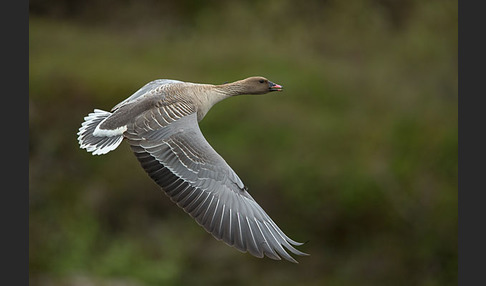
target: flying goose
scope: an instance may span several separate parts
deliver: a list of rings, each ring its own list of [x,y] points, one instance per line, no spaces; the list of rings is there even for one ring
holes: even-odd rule
[[[87,115],[77,134],[80,147],[95,155],[105,154],[117,148],[125,137],[141,165],[149,175],[177,205],[194,218],[196,222],[217,239],[240,250],[261,258],[265,255],[272,259],[278,260],[282,257],[292,262],[298,263],[287,251],[297,255],[309,255],[292,247],[303,244],[289,238],[266,213],[248,192],[246,187],[238,176],[226,162],[210,145],[203,136],[198,124],[214,104],[228,97],[245,94],[265,94],[269,92],[282,90],[282,86],[271,82],[263,77],[250,77],[245,79],[220,85],[202,84],[166,79],[159,79],[148,83],[126,99],[118,104],[109,112],[97,109]]]

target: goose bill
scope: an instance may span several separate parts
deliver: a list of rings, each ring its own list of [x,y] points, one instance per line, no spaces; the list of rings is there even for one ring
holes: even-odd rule
[[[283,86],[274,83],[269,81],[269,90],[272,91],[282,91],[283,87]]]

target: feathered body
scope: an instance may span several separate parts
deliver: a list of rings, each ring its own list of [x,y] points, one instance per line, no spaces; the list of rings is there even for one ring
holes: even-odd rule
[[[283,89],[280,85],[273,83],[262,77],[252,77],[224,85],[199,84],[166,79],[152,81],[144,86],[127,99],[119,103],[109,112],[96,109],[86,117],[78,133],[79,146],[96,155],[104,154],[115,149],[123,140],[127,140],[141,165],[149,175],[175,203],[189,214],[214,237],[243,252],[247,251],[257,257],[267,256],[273,259],[281,259],[280,256],[292,262],[297,262],[287,251],[300,255],[307,255],[292,246],[301,244],[287,237],[250,195],[242,181],[227,163],[208,143],[201,132],[198,125],[213,105],[226,98],[242,94],[262,94]]]

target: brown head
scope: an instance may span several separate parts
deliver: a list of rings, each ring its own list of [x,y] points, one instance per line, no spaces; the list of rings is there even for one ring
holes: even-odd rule
[[[259,76],[255,76],[240,80],[235,82],[222,85],[221,87],[224,87],[224,89],[231,90],[232,95],[251,94],[264,94],[273,91],[282,91],[282,86],[274,83],[270,81],[264,77]]]

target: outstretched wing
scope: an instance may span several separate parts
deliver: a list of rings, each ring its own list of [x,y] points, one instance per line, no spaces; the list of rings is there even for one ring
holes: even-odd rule
[[[205,139],[198,126],[196,113],[190,113],[189,108],[182,106],[164,106],[155,109],[149,110],[139,116],[133,125],[125,134],[135,154],[142,166],[150,176],[178,206],[182,208],[188,213],[202,226],[217,239],[244,252],[248,252],[257,257],[267,256],[271,258],[281,260],[280,256],[292,262],[297,262],[287,251],[300,255],[308,255],[296,249],[291,245],[302,245],[288,238],[250,195],[247,191],[242,181],[225,161],[209,144]]]

